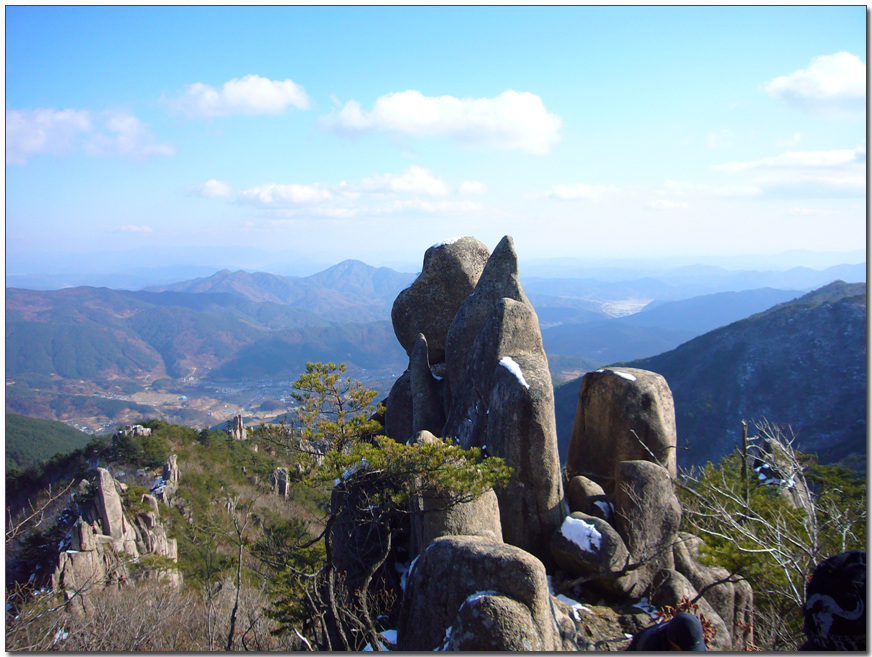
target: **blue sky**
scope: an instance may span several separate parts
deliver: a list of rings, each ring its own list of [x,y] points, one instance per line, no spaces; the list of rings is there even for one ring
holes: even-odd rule
[[[353,257],[373,264],[419,261],[429,244],[471,233],[493,248],[503,234],[512,234],[522,258],[713,256],[790,250],[849,251],[866,248],[866,7],[819,7],[501,7],[325,8],[269,7],[6,7],[6,252],[8,265],[132,249],[254,247],[327,263]]]

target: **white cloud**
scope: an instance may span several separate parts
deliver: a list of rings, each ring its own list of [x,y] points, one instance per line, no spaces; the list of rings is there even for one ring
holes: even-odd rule
[[[148,233],[153,232],[153,228],[149,226],[124,225],[117,229],[120,231],[123,232]]]
[[[381,215],[401,212],[459,214],[481,211],[484,206],[467,200],[456,200],[451,196],[466,191],[484,189],[481,183],[466,182],[454,188],[427,168],[413,165],[401,172],[380,174],[355,181],[344,181],[336,183],[290,184],[266,184],[238,192],[237,202],[270,210],[279,215],[291,217],[300,215],[345,218],[363,215]]]
[[[304,88],[290,79],[274,80],[251,74],[240,78],[234,78],[224,83],[220,89],[199,82],[189,85],[183,94],[174,98],[165,99],[169,106],[191,118],[238,115],[281,114],[290,106],[300,109],[309,109],[310,100]]]
[[[108,156],[119,155],[140,158],[151,154],[168,155],[174,155],[175,149],[171,146],[155,143],[143,122],[133,115],[122,112],[105,112],[102,121],[103,131],[94,133],[84,144],[84,151],[90,155],[99,156]]]
[[[823,197],[866,196],[866,147],[863,141],[857,148],[822,151],[794,151],[749,162],[733,162],[713,167],[718,170],[733,174],[747,174],[752,178],[749,184],[760,189],[765,194],[799,198]]]
[[[581,183],[576,183],[572,184],[557,184],[550,190],[544,192],[531,194],[526,198],[535,199],[578,200],[580,199],[593,200],[598,200],[602,198],[607,194],[617,191],[618,188],[612,185],[592,185]]]
[[[443,196],[450,193],[450,187],[447,183],[433,175],[430,170],[413,164],[406,170],[400,174],[385,173],[364,179],[352,187],[363,192],[382,193],[399,193],[424,194],[438,196]]]
[[[796,132],[791,136],[776,142],[776,147],[781,148],[789,148],[793,147],[797,145],[802,142],[802,137],[800,133]]]
[[[486,193],[487,189],[485,185],[479,181],[464,181],[459,186],[458,191],[462,194],[481,194]]]
[[[79,150],[93,156],[124,156],[138,159],[153,155],[174,155],[175,149],[168,145],[156,143],[143,122],[133,115],[122,111],[108,111],[36,109],[32,110],[11,110],[6,112],[6,163],[24,165],[31,156],[43,154],[63,155]]]
[[[714,196],[732,198],[752,197],[760,195],[764,192],[759,186],[749,184],[745,185],[730,185],[713,188],[712,192]]]
[[[333,193],[323,185],[317,184],[308,185],[294,184],[277,184],[271,183],[241,191],[238,196],[239,201],[243,203],[265,206],[282,206],[315,204],[333,199]]]
[[[689,209],[690,205],[682,201],[675,201],[664,199],[658,199],[645,203],[642,207],[653,210],[662,211],[685,210]]]
[[[562,119],[546,110],[540,96],[527,92],[506,91],[494,98],[458,98],[450,96],[427,97],[414,89],[378,97],[370,111],[363,111],[358,101],[349,101],[341,109],[321,118],[319,122],[323,130],[346,136],[351,136],[380,131],[415,137],[448,136],[467,146],[480,146],[511,150],[515,149],[540,154],[548,153],[553,145],[558,142]]]
[[[796,217],[823,217],[832,215],[834,211],[818,208],[794,207],[785,211],[785,215]]]
[[[397,212],[410,211],[431,214],[437,213],[442,214],[464,214],[483,211],[484,207],[481,204],[466,200],[462,201],[433,201],[418,199],[409,199],[407,200],[398,200],[394,201],[387,207],[381,210],[384,212]]]
[[[706,137],[706,145],[710,148],[721,148],[734,146],[734,135],[729,129],[721,129],[709,133]]]
[[[72,149],[74,140],[78,134],[89,132],[92,128],[90,115],[88,111],[69,109],[64,110],[42,109],[27,111],[10,110],[6,112],[6,163],[23,165],[31,155],[44,153],[63,154]]]
[[[715,169],[730,172],[765,169],[812,168],[827,168],[840,167],[857,163],[865,163],[865,143],[854,149],[845,149],[822,151],[788,152],[775,156],[748,162],[734,162],[715,166]]]
[[[856,55],[844,51],[829,55],[815,57],[808,68],[795,71],[789,75],[777,77],[763,85],[764,90],[776,99],[795,109],[831,117],[838,117],[864,114],[866,101],[866,64]]]
[[[226,182],[215,179],[211,179],[193,188],[193,194],[207,198],[230,197],[233,191],[231,186]]]

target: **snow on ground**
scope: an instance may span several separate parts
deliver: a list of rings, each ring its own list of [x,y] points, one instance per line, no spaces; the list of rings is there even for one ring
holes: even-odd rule
[[[654,607],[649,604],[648,598],[641,598],[638,602],[633,605],[634,608],[637,608],[646,613],[652,618],[659,618],[657,611]]]
[[[436,248],[442,246],[447,246],[459,241],[463,237],[455,237],[448,240],[436,243],[430,248]]]
[[[473,602],[483,597],[488,596],[492,596],[501,595],[497,592],[492,590],[488,590],[484,591],[479,591],[468,596],[464,601],[461,606],[462,608],[465,604]]]
[[[502,358],[499,363],[502,366],[509,370],[518,380],[524,387],[529,389],[529,385],[526,381],[520,367],[512,358],[507,356]]]
[[[602,540],[602,536],[595,526],[579,518],[575,518],[567,516],[562,525],[560,531],[565,538],[576,545],[582,550],[588,552],[597,552],[601,546]]]
[[[571,607],[573,616],[576,621],[580,621],[581,617],[579,616],[578,611],[592,612],[591,610],[577,601],[568,597],[563,594],[559,594],[555,598],[565,603]]]
[[[636,381],[637,379],[635,376],[628,373],[609,369],[602,368],[597,370],[596,369],[596,373],[609,372],[614,374],[620,377],[630,381]]]

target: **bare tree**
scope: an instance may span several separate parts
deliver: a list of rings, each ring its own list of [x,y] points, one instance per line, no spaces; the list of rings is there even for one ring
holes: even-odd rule
[[[794,447],[794,438],[790,430],[763,421],[756,424],[758,435],[749,439],[754,448],[728,458],[717,468],[711,465],[691,471],[678,483],[686,520],[694,532],[705,538],[710,554],[719,555],[721,565],[744,576],[752,583],[755,594],[755,634],[760,645],[795,648],[800,636],[802,606],[805,600],[805,582],[815,565],[830,555],[865,544],[866,505],[840,506],[839,490],[821,486],[816,492],[810,481],[807,461]]]

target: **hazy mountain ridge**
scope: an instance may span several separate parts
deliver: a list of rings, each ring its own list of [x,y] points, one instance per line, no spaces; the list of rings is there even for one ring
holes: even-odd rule
[[[603,364],[652,356],[674,348],[698,335],[764,310],[776,304],[799,296],[801,292],[794,290],[767,289],[710,294],[677,301],[653,302],[638,312],[630,315],[581,323],[569,323],[542,329],[546,352],[586,359]]]
[[[822,462],[836,461],[852,453],[866,453],[866,285],[837,282],[700,336],[668,352],[622,365],[655,371],[665,377],[674,395],[679,445],[683,448],[679,461],[686,466],[718,460],[736,446],[741,433],[741,420],[764,420],[794,427],[800,450],[817,453]],[[568,443],[580,382],[580,378],[555,390],[555,401],[560,445]]]
[[[145,287],[146,292],[182,292],[198,294],[228,293],[242,296],[253,302],[268,302],[293,306],[313,312],[330,321],[377,321],[389,317],[390,307],[398,292],[412,282],[414,275],[401,273],[385,268],[375,268],[356,260],[347,260],[309,277],[289,278],[263,272],[230,271],[225,269],[210,276],[163,286]]]

